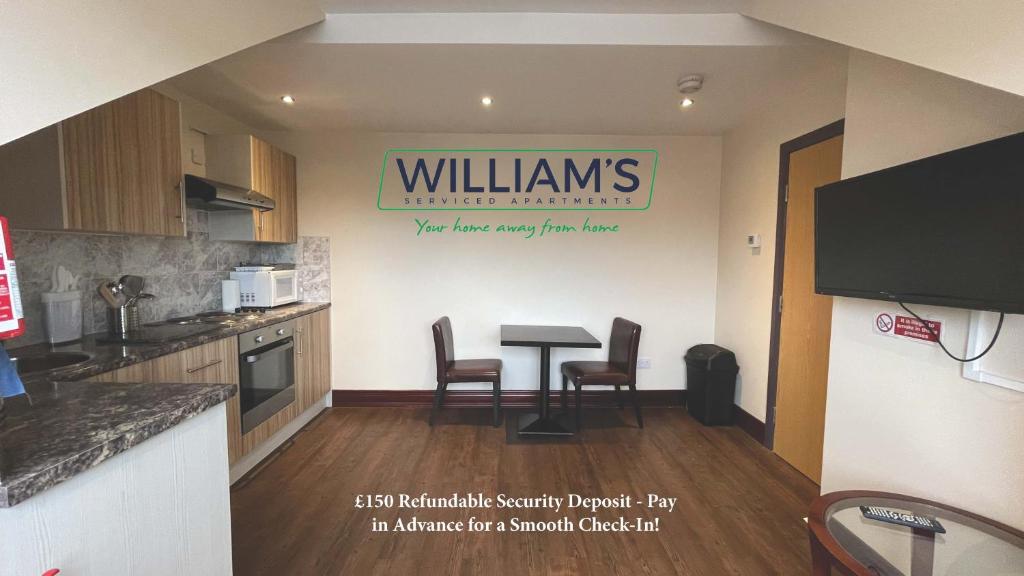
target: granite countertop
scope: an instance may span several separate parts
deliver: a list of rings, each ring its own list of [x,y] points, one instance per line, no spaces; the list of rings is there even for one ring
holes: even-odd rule
[[[11,356],[25,356],[52,351],[80,351],[91,355],[90,359],[77,365],[31,374],[23,378],[32,403],[24,396],[5,399],[6,419],[0,427],[0,508],[10,507],[77,475],[167,429],[228,399],[236,393],[236,386],[221,384],[111,383],[83,382],[79,380],[325,309],[330,303],[301,303],[267,311],[258,318],[215,327],[209,331],[162,343],[126,346],[99,342],[102,335],[90,335],[73,344],[52,347],[42,344],[10,350]]]
[[[236,393],[236,386],[224,384],[165,384],[149,383],[115,384],[84,382],[52,382],[44,388],[37,380],[31,389],[32,405],[12,408],[0,433],[0,466],[3,472],[0,482],[0,508],[10,507],[77,475],[169,428],[226,400]]]
[[[161,343],[128,345],[105,343],[101,341],[105,334],[88,335],[81,340],[71,344],[54,346],[39,344],[8,350],[12,357],[45,353],[50,351],[67,352],[84,352],[92,356],[88,361],[62,368],[23,376],[27,386],[32,381],[79,380],[149,360],[276,323],[313,313],[329,307],[331,303],[298,303],[267,310],[256,319],[239,321],[229,325],[211,325],[208,331]]]

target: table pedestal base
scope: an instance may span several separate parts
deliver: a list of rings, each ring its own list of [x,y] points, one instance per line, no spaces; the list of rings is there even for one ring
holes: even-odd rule
[[[542,418],[537,414],[523,414],[519,416],[518,425],[518,434],[525,436],[569,436],[574,435],[572,431],[566,428],[556,420],[551,418]]]

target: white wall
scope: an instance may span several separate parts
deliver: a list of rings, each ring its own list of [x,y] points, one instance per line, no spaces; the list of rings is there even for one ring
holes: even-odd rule
[[[212,2],[201,0],[179,0],[171,3],[159,0],[92,0],[88,2],[73,0],[17,0],[0,2],[0,70],[4,81],[0,96],[0,144],[9,141],[126,94],[253,45],[321,20],[324,14],[309,0],[278,2],[271,0],[232,0]]]
[[[857,488],[910,493],[946,502],[1024,528],[1024,393],[962,379],[959,364],[945,357],[936,347],[877,336],[870,329],[875,314],[887,304],[838,297],[834,304],[822,485],[823,492]],[[885,58],[854,51],[850,57],[843,176],[849,177],[1024,130],[1024,99]],[[944,319],[944,340],[955,353],[964,353],[968,312],[946,308],[919,306],[914,310]],[[1020,342],[1020,335],[1007,335],[997,346]]]
[[[166,82],[151,87],[157,91],[180,102],[182,138],[181,146],[182,166],[184,173],[202,176],[206,176],[206,165],[205,136],[223,134],[255,134],[256,130],[240,121],[182,92]]]
[[[781,26],[962,78],[1024,96],[1024,69],[1020,64],[1020,55],[1024,50],[1024,4],[1018,0],[987,0],[980,2],[957,0],[902,0],[895,2],[883,0],[747,0],[741,11],[746,15]]]
[[[432,389],[436,382],[430,324],[444,313],[452,317],[457,357],[499,357],[505,361],[504,386],[510,389],[537,389],[539,354],[536,349],[499,347],[500,323],[581,324],[606,344],[613,316],[622,315],[643,325],[640,354],[653,360],[653,369],[639,371],[638,386],[649,390],[683,387],[683,353],[688,346],[713,340],[717,259],[720,141],[718,137],[654,137],[415,134],[295,133],[277,140],[298,157],[300,235],[331,236],[332,285],[333,387],[337,389]],[[376,207],[377,186],[384,151],[392,147],[638,147],[659,149],[660,157],[652,208],[644,212],[589,213],[503,212],[380,212]],[[414,216],[451,224],[460,215],[463,221],[542,223],[547,216],[557,223],[581,223],[588,213],[596,221],[621,224],[620,233],[595,236],[578,235],[526,239],[493,235],[417,237]],[[561,350],[552,353],[553,375],[563,359],[606,359],[608,350]]]
[[[719,244],[719,283],[717,296],[716,343],[734,351],[741,367],[736,398],[737,405],[764,422],[766,413],[768,364],[775,247],[780,144],[842,118],[844,113],[846,71],[845,58],[824,62],[795,79],[784,98],[770,98],[771,106],[759,111],[742,124],[726,133],[723,138],[722,163],[721,218]],[[746,234],[761,233],[762,249],[752,252],[745,244]]]

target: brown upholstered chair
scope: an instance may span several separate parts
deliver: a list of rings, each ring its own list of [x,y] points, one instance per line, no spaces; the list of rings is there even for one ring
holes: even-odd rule
[[[620,386],[627,386],[634,406],[638,426],[643,429],[643,421],[636,390],[636,373],[641,326],[628,320],[616,317],[613,322],[609,346],[609,358],[608,362],[598,361],[577,361],[565,362],[561,365],[562,377],[561,404],[564,412],[567,407],[566,392],[570,381],[575,388],[576,420],[577,430],[582,429],[582,388],[589,385],[614,386],[620,408],[624,407],[621,398]]]
[[[491,382],[493,390],[493,426],[498,426],[500,417],[501,373],[502,363],[500,359],[481,359],[455,360],[451,324],[448,317],[444,316],[432,325],[437,372],[437,386],[429,419],[429,424],[433,425],[436,412],[441,408],[449,383],[468,383]]]

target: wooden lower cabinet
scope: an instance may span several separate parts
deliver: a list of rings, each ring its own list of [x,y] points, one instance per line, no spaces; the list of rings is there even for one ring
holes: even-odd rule
[[[264,442],[283,427],[322,399],[330,389],[330,323],[328,310],[323,310],[297,318],[294,340],[295,364],[296,400],[291,404],[246,434],[242,438],[242,454],[247,453]]]
[[[144,382],[230,384],[237,387],[239,383],[237,338],[230,337],[212,342],[182,351],[92,377],[90,380],[100,382]],[[233,463],[244,454],[242,450],[239,398],[237,393],[227,401],[228,442],[229,462]]]
[[[295,348],[296,370],[296,401],[289,405],[245,435],[241,435],[241,420],[239,398],[236,394],[227,401],[228,440],[229,462],[232,464],[268,439],[292,420],[322,399],[331,389],[330,362],[330,322],[328,309],[296,318]],[[229,337],[92,377],[89,381],[117,383],[139,382],[231,384],[237,387],[239,383],[238,351],[237,338]]]
[[[149,380],[147,363],[140,363],[134,365],[108,372],[96,375],[87,379],[89,381],[115,383],[145,382]]]
[[[297,399],[301,412],[320,401],[331,389],[330,338],[330,315],[328,310],[323,310],[297,319],[295,344],[296,362]]]

